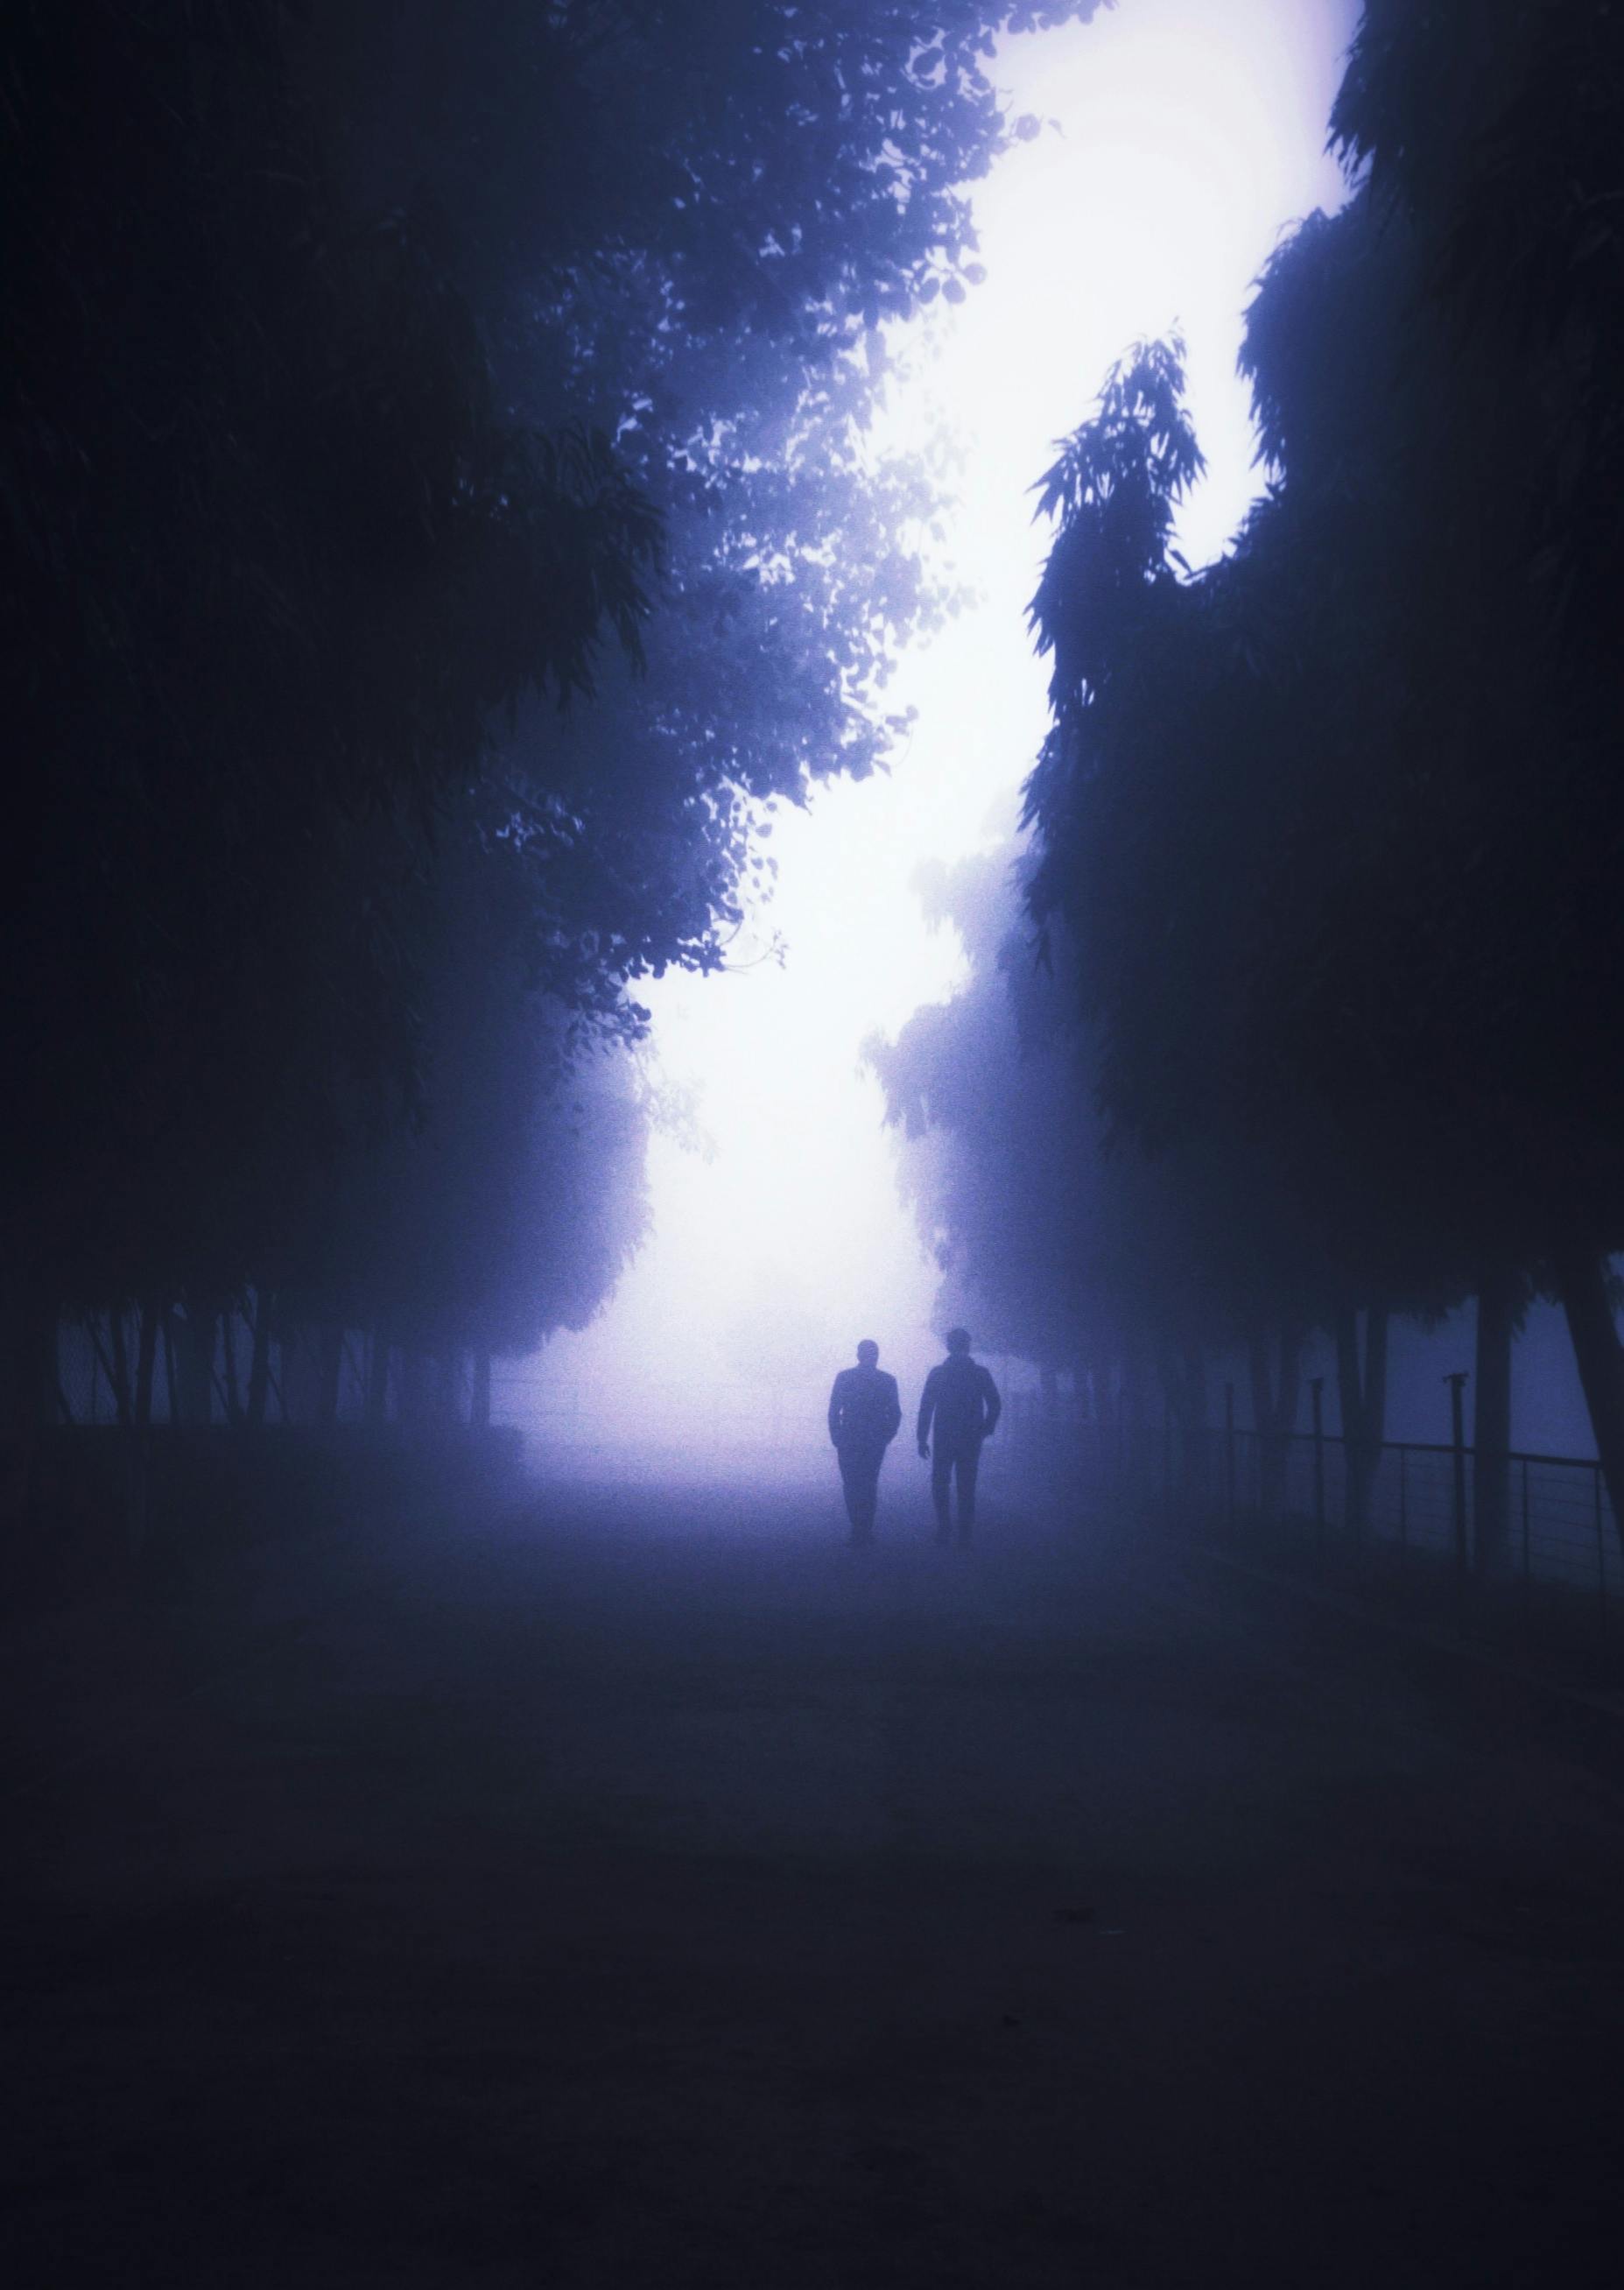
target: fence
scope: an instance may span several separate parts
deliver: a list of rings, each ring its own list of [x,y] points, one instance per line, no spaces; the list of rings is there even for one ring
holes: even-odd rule
[[[1028,1408],[1015,1419],[1027,1443],[1048,1444],[1053,1460],[1107,1496],[1155,1509],[1233,1544],[1298,1566],[1357,1579],[1400,1604],[1432,1612],[1469,1635],[1569,1653],[1611,1673],[1624,1669],[1624,1555],[1601,1467],[1595,1460],[1514,1451],[1492,1472],[1467,1443],[1384,1442],[1372,1449],[1316,1429],[1273,1438],[1234,1425],[1193,1432],[1177,1426],[1118,1428],[1047,1418]]]

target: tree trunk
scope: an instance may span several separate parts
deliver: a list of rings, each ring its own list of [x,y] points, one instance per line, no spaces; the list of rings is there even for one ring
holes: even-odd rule
[[[179,1327],[177,1346],[180,1379],[180,1420],[188,1427],[204,1427],[212,1422],[213,1360],[215,1337],[215,1316],[188,1303],[185,1318]]]
[[[1598,1250],[1573,1247],[1558,1250],[1553,1259],[1556,1284],[1567,1324],[1617,1532],[1624,1545],[1624,1350],[1620,1349],[1607,1289],[1607,1260]]]
[[[1481,1273],[1476,1308],[1474,1381],[1474,1510],[1476,1569],[1483,1574],[1500,1577],[1508,1571],[1510,1524],[1510,1432],[1513,1331],[1520,1284],[1511,1266],[1496,1263]]]
[[[1140,1330],[1133,1329],[1123,1338],[1117,1448],[1121,1475],[1128,1486],[1141,1481],[1147,1487],[1153,1482],[1156,1467],[1152,1437],[1154,1359],[1149,1343]]]
[[[1254,1335],[1248,1347],[1253,1427],[1258,1452],[1259,1508],[1266,1517],[1276,1517],[1284,1507],[1290,1442],[1295,1431],[1300,1400],[1301,1331],[1287,1325],[1278,1333],[1276,1372],[1271,1373],[1268,1339]]]
[[[134,1397],[134,1413],[136,1427],[144,1435],[151,1425],[156,1361],[161,1309],[156,1300],[149,1297],[139,1305],[137,1365]]]
[[[1295,1430],[1300,1399],[1301,1331],[1290,1325],[1281,1328],[1276,1341],[1276,1365],[1271,1374],[1268,1338],[1253,1338],[1249,1348],[1254,1427],[1260,1435],[1272,1437],[1289,1436]]]
[[[1361,1535],[1368,1521],[1370,1500],[1384,1444],[1388,1317],[1387,1307],[1372,1307],[1366,1314],[1364,1363],[1361,1366],[1357,1313],[1352,1309],[1338,1310],[1335,1320],[1339,1396],[1344,1450],[1346,1525]]]
[[[240,1426],[244,1419],[236,1367],[235,1333],[236,1306],[228,1301],[220,1317],[221,1346],[227,1417],[232,1426]]]
[[[476,1429],[488,1429],[491,1421],[492,1359],[489,1349],[480,1348],[475,1350],[473,1357],[473,1384],[470,1421]]]
[[[114,1404],[114,1420],[120,1426],[128,1427],[130,1410],[126,1352],[121,1364],[124,1372],[120,1374],[108,1344],[104,1344],[97,1316],[93,1311],[85,1315],[84,1324],[93,1349],[91,1419],[92,1425],[98,1419],[99,1393],[95,1373],[97,1369],[106,1377]],[[109,1314],[109,1331],[116,1317]]]
[[[98,1373],[106,1378],[114,1405],[114,1420],[119,1426],[128,1428],[131,1408],[127,1352],[116,1314],[108,1312],[108,1338],[105,1343],[97,1313],[91,1311],[84,1316],[84,1325],[92,1344],[92,1362],[91,1422],[98,1421],[99,1397]],[[117,1348],[114,1349],[116,1329]]]
[[[301,1424],[308,1419],[305,1403],[308,1381],[306,1362],[308,1341],[302,1329],[297,1326],[284,1326],[280,1349],[280,1403],[282,1420],[284,1424]]]
[[[132,1412],[132,1421],[126,1446],[124,1481],[125,1532],[128,1547],[134,1553],[144,1548],[148,1536],[151,1473],[151,1427],[152,1397],[160,1308],[150,1297],[137,1306],[137,1351]]]
[[[319,1333],[319,1383],[316,1411],[318,1423],[324,1429],[332,1429],[339,1420],[340,1389],[342,1365],[343,1331],[340,1326],[324,1323]]]
[[[1261,1335],[1253,1335],[1248,1341],[1248,1365],[1254,1433],[1260,1440],[1266,1439],[1272,1432],[1274,1422],[1274,1398],[1266,1341]]]
[[[108,1312],[109,1381],[115,1398],[116,1421],[127,1429],[132,1421],[133,1403],[124,1311],[121,1304]]]
[[[1199,1351],[1188,1347],[1177,1355],[1164,1349],[1157,1362],[1169,1410],[1179,1434],[1179,1473],[1181,1500],[1199,1507],[1206,1498],[1207,1428],[1205,1365]]]
[[[163,1312],[162,1332],[165,1373],[165,1396],[167,1421],[172,1427],[181,1420],[174,1317],[172,1309],[165,1308]]]
[[[263,1286],[255,1288],[252,1338],[252,1348],[247,1390],[246,1420],[254,1429],[264,1425],[269,1381],[269,1359],[272,1296]]]
[[[1372,1452],[1372,1474],[1385,1442],[1385,1418],[1388,1390],[1388,1359],[1390,1315],[1387,1306],[1371,1309],[1366,1314],[1365,1357],[1363,1394],[1365,1438]]]
[[[381,1321],[372,1332],[369,1358],[365,1400],[365,1421],[371,1428],[383,1427],[388,1421],[391,1349],[388,1324]]]

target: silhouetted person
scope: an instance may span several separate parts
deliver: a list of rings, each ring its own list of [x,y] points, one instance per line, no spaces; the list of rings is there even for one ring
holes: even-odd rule
[[[973,1528],[976,1480],[982,1442],[994,1432],[1002,1411],[1002,1400],[989,1372],[971,1357],[971,1336],[957,1327],[948,1333],[948,1357],[931,1371],[924,1385],[917,1422],[918,1452],[922,1459],[932,1460],[932,1429],[934,1425],[932,1493],[938,1523],[936,1541],[945,1543],[950,1537],[949,1483],[956,1478],[958,1541],[967,1544]]]
[[[841,1371],[835,1378],[828,1405],[828,1429],[837,1454],[853,1544],[872,1541],[879,1473],[886,1447],[900,1426],[901,1413],[896,1380],[877,1368],[878,1345],[867,1339],[857,1346],[857,1366]]]

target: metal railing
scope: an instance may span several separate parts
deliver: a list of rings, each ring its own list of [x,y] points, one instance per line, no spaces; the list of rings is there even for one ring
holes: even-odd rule
[[[1221,1427],[1191,1430],[1168,1420],[1155,1426],[1110,1426],[1032,1405],[1015,1410],[1012,1427],[1030,1453],[1046,1453],[1051,1469],[1096,1495],[1165,1517],[1209,1538],[1299,1568],[1356,1581],[1396,1605],[1444,1620],[1466,1635],[1580,1659],[1584,1669],[1624,1676],[1624,1552],[1600,1463],[1594,1459],[1515,1450],[1490,1468],[1467,1443],[1383,1442],[1372,1449],[1319,1429],[1268,1437],[1228,1421]]]

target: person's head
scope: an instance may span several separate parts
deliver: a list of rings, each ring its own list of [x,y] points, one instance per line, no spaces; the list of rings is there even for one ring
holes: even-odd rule
[[[869,1368],[876,1366],[879,1357],[879,1347],[873,1340],[864,1340],[857,1345],[857,1359],[860,1365]]]
[[[972,1339],[969,1332],[960,1326],[948,1331],[945,1341],[949,1353],[957,1356],[967,1355],[971,1350]]]

